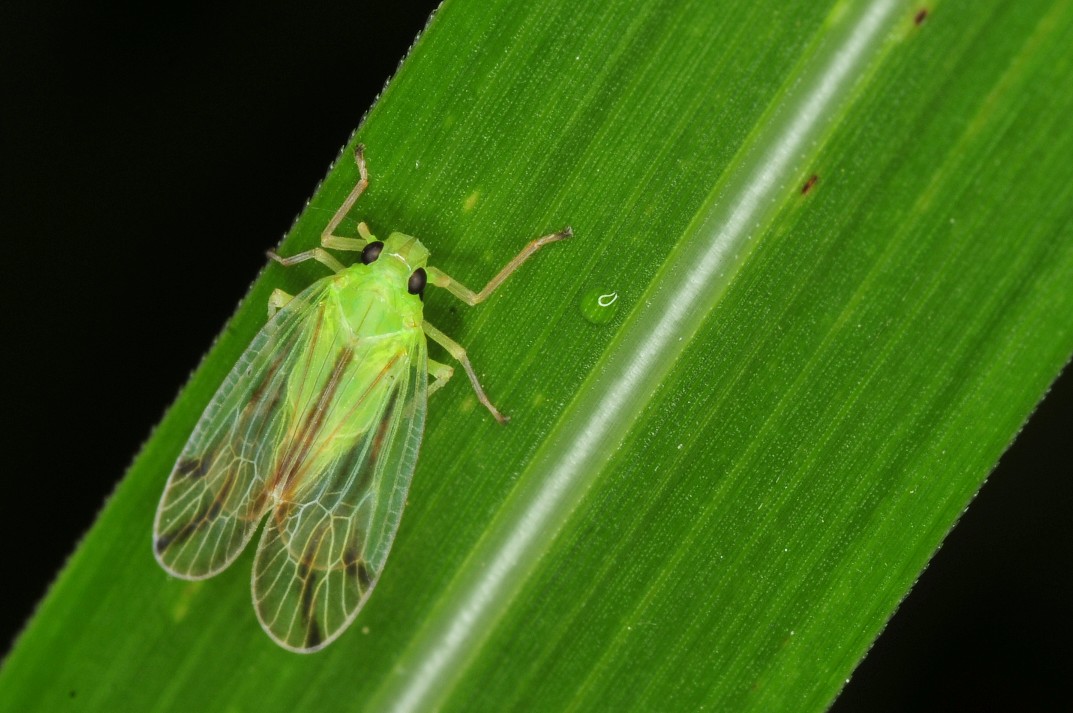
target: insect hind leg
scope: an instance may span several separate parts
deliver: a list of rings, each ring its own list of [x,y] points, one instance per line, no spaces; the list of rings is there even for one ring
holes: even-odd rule
[[[454,373],[453,367],[428,359],[428,369],[429,375],[433,377],[434,381],[428,386],[427,394],[430,396],[441,388],[450,380]]]

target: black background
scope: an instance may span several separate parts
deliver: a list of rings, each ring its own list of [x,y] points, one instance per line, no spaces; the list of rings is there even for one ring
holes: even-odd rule
[[[331,8],[258,3],[151,8],[135,3],[91,7],[68,2],[0,6],[0,172],[2,203],[2,414],[3,421],[0,650],[8,646],[139,447],[264,263],[263,251],[276,243],[423,26],[436,2],[415,0],[401,4],[343,3]],[[1058,710],[1067,704],[1073,660],[1070,653],[1071,549],[1073,381],[1067,372],[1012,447],[836,704],[834,711]],[[230,233],[211,242],[228,248],[208,255],[190,251],[200,231],[230,224]],[[250,174],[264,178],[254,183],[234,177]]]

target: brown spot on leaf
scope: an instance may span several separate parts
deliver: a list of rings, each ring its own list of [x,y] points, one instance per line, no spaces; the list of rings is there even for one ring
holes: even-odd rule
[[[812,174],[802,187],[801,192],[802,195],[807,195],[817,183],[819,179],[818,175]]]
[[[920,26],[927,18],[929,13],[927,8],[920,8],[914,17],[914,22],[916,26]]]

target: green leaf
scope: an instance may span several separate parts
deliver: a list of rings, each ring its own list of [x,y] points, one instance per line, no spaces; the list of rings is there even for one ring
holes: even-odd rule
[[[1073,135],[1068,120],[1073,104],[1073,5],[1058,0],[906,2],[487,2],[447,0],[355,137],[367,145],[373,183],[352,214],[383,234],[395,228],[422,237],[438,266],[470,285],[480,285],[528,239],[570,223],[578,237],[541,253],[484,306],[465,311],[446,294],[429,293],[426,314],[467,347],[487,390],[513,421],[501,428],[481,409],[461,378],[435,396],[403,526],[380,584],[351,631],[320,654],[303,657],[276,648],[258,628],[249,599],[249,553],[217,578],[193,584],[169,579],[154,563],[148,543],[153,511],[170,467],[213,392],[264,320],[264,303],[273,287],[296,290],[320,274],[316,266],[266,271],[136,461],[0,671],[1,710],[57,710],[75,690],[81,707],[96,710],[627,710],[823,710],[831,701],[1073,350]],[[346,156],[329,174],[281,248],[285,255],[309,247],[356,178]],[[615,294],[614,312],[599,312],[595,298]]]

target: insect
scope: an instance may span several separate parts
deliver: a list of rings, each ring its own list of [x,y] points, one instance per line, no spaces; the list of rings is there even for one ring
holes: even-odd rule
[[[464,369],[479,400],[499,422],[507,421],[487,397],[463,348],[423,318],[423,297],[426,284],[442,287],[472,307],[481,302],[540,247],[573,235],[569,228],[533,240],[479,292],[474,292],[427,263],[429,252],[416,238],[394,231],[382,242],[361,222],[357,238],[334,235],[337,228],[369,183],[362,146],[354,152],[361,178],[321,234],[321,246],[289,257],[268,256],[285,267],[313,259],[333,271],[293,297],[277,289],[269,300],[269,320],[242,355],[205,410],[171,472],[155,516],[153,550],[163,569],[177,577],[195,581],[213,576],[232,564],[268,514],[256,553],[252,579],[253,604],[262,627],[280,646],[295,652],[314,652],[336,639],[354,619],[378,581],[400,521],[423,433],[427,397],[450,380],[454,368],[428,358],[426,336],[441,345]],[[327,250],[360,252],[360,260],[347,268]]]

